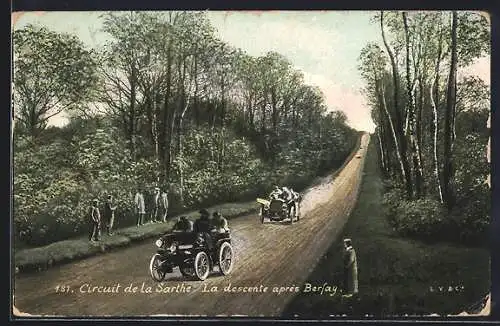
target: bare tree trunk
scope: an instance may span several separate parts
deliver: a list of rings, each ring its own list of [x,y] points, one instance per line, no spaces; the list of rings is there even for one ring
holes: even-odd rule
[[[456,101],[456,85],[457,63],[457,12],[453,11],[452,15],[451,48],[451,56],[450,69],[448,81],[445,118],[444,143],[444,148],[443,187],[443,195],[445,203],[449,209],[453,204],[451,182],[453,175],[453,168],[452,153],[454,133],[454,122],[455,116],[454,116]]]

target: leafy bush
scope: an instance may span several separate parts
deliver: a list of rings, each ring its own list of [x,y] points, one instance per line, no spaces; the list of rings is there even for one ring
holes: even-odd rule
[[[417,238],[428,241],[453,241],[463,243],[478,244],[487,237],[489,222],[489,199],[488,192],[489,190],[485,184],[483,187],[479,187],[473,192],[461,197],[452,210],[448,212],[442,203],[434,199],[426,198],[415,200],[408,200],[404,198],[402,189],[396,188],[392,188],[385,193],[383,202],[384,206],[385,214],[394,231],[402,235]]]
[[[20,242],[33,246],[38,246],[73,237],[87,231],[90,217],[90,203],[97,198],[103,206],[107,194],[113,194],[117,204],[115,224],[118,228],[130,226],[135,222],[133,199],[137,186],[150,189],[156,186],[157,171],[154,158],[146,156],[133,159],[126,142],[118,129],[106,122],[90,123],[80,119],[59,130],[49,130],[55,138],[34,144],[30,139],[16,135],[15,145],[14,180],[14,222],[16,243]],[[222,134],[201,126],[183,135],[183,151],[174,156],[169,184],[169,214],[175,215],[190,209],[195,209],[223,202],[247,201],[268,193],[273,185],[287,185],[299,190],[307,186],[322,169],[339,167],[357,141],[355,133],[325,139],[321,142],[302,130],[297,141],[284,141],[277,147],[274,160],[268,161],[260,155],[255,144],[247,138],[228,130]]]
[[[438,239],[445,229],[446,225],[445,210],[441,203],[432,199],[419,199],[412,201],[401,201],[397,208],[396,227],[401,234],[419,237],[426,239]]]

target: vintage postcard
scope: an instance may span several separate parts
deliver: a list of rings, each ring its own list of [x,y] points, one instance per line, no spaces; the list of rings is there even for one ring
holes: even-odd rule
[[[487,13],[462,11],[102,11],[98,12],[16,12],[12,13],[13,69],[12,90],[13,116],[12,307],[14,316],[43,317],[115,316],[212,317],[226,316],[313,319],[376,317],[490,315],[490,253],[488,248],[490,219],[490,21]]]

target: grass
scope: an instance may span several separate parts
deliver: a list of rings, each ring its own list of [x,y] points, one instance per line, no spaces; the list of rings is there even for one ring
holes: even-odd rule
[[[17,272],[38,271],[46,269],[53,266],[103,253],[118,248],[130,245],[132,243],[159,236],[169,230],[170,230],[176,218],[172,218],[167,223],[151,224],[146,224],[140,227],[134,226],[116,230],[114,235],[111,236],[103,235],[100,242],[94,243],[90,243],[87,236],[57,242],[41,247],[20,250],[16,250],[14,260]],[[210,208],[209,211],[213,211],[217,210],[225,217],[229,219],[253,212],[259,208],[256,202],[247,202],[243,203],[231,203],[219,205]],[[197,211],[193,211],[183,214],[194,220],[199,215]]]
[[[357,205],[344,229],[341,237],[332,245],[308,278],[308,283],[320,285],[326,282],[331,285],[340,285],[342,277],[342,238],[347,237],[351,238],[358,257],[359,283],[359,297],[347,299],[337,295],[332,296],[304,293],[299,294],[286,308],[284,316],[295,316],[299,318],[310,318],[327,317],[334,315],[390,317],[407,315],[411,316],[437,314],[442,315],[459,313],[482,298],[490,290],[490,258],[488,250],[484,248],[475,248],[443,243],[429,244],[397,236],[388,223],[383,213],[382,203],[383,187],[377,164],[377,151],[371,142],[364,170],[364,175]],[[451,285],[453,291],[449,292]]]

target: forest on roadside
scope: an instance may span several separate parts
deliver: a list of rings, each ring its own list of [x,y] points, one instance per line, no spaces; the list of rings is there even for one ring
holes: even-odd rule
[[[380,158],[380,166],[385,182],[385,200],[386,215],[394,229],[402,235],[433,241],[449,241],[474,244],[487,244],[491,202],[489,186],[486,181],[490,173],[490,166],[487,160],[487,146],[490,133],[487,126],[490,110],[490,90],[485,81],[474,75],[459,75],[460,69],[467,68],[477,60],[490,54],[490,26],[486,17],[478,12],[380,12],[373,16],[373,21],[379,28],[383,44],[369,43],[361,51],[359,69],[366,82],[365,94],[369,98],[373,119],[377,125],[375,134]]]
[[[217,38],[214,29],[203,12],[129,12],[125,13],[103,13],[102,31],[110,37],[105,46],[90,49],[76,35],[55,32],[39,26],[29,25],[13,32],[13,108],[14,116],[13,149],[14,157],[13,214],[16,245],[39,246],[81,234],[87,230],[91,200],[97,198],[103,203],[106,194],[111,194],[118,200],[117,221],[119,227],[132,225],[134,220],[133,197],[138,187],[148,191],[157,186],[170,192],[170,215],[191,209],[223,202],[250,200],[269,191],[273,185],[288,185],[300,191],[317,176],[340,166],[356,146],[359,133],[347,125],[347,117],[342,112],[329,110],[320,89],[306,84],[302,73],[279,53],[271,52],[259,57],[253,57]],[[64,113],[70,121],[61,127],[47,125],[50,118]]]

